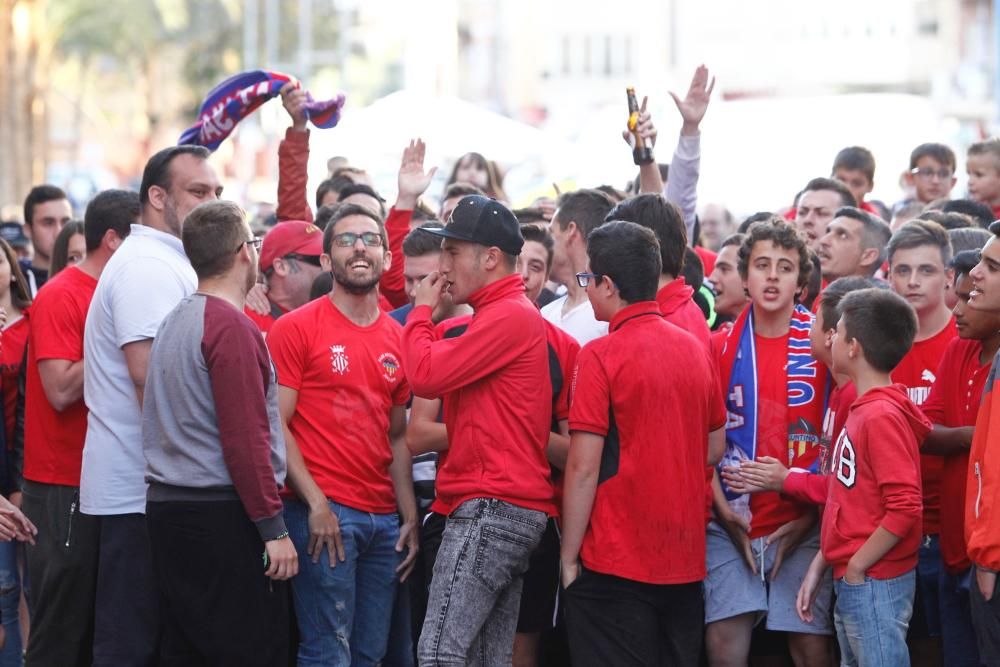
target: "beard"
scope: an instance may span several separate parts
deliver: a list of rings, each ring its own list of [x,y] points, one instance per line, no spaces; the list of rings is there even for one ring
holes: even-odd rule
[[[332,262],[331,271],[335,283],[345,289],[348,293],[356,295],[365,295],[377,288],[382,274],[382,263],[364,255],[355,255],[343,264]],[[348,266],[358,259],[363,259],[371,264],[371,276],[363,278],[352,276]]]

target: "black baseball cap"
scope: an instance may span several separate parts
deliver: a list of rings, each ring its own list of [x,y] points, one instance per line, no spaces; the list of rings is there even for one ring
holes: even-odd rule
[[[0,225],[0,237],[9,243],[13,248],[23,248],[28,246],[30,242],[24,231],[23,226],[17,222],[2,222]]]
[[[455,207],[447,224],[443,229],[423,229],[429,233],[443,237],[470,242],[490,247],[496,247],[510,255],[520,255],[524,241],[517,219],[509,209],[494,199],[479,195],[469,195],[462,198]]]

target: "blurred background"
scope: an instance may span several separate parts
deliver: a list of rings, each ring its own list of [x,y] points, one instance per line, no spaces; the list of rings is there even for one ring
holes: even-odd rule
[[[264,68],[296,75],[317,99],[347,94],[342,121],[335,129],[312,130],[309,193],[327,174],[326,160],[339,155],[370,172],[383,195],[392,202],[399,157],[409,137],[423,137],[442,186],[456,158],[475,150],[499,164],[513,205],[562,189],[608,183],[621,188],[636,171],[621,134],[626,118],[625,86],[647,96],[660,133],[657,157],[669,162],[680,121],[668,90],[683,96],[695,67],[704,62],[718,81],[702,130],[702,175],[698,199],[726,204],[736,214],[784,207],[811,176],[828,175],[835,153],[845,146],[859,144],[873,150],[877,163],[874,197],[890,203],[901,198],[900,179],[912,147],[931,140],[950,144],[959,155],[958,197],[964,192],[964,147],[996,131],[998,0],[634,0],[624,3],[595,0],[174,0],[0,0],[0,210],[5,220],[19,219],[21,201],[33,183],[50,182],[67,190],[79,215],[92,194],[111,186],[137,187],[143,163],[155,150],[176,142],[210,89],[237,71]],[[277,99],[243,122],[212,158],[226,185],[226,195],[253,211],[275,202],[278,143],[290,121]],[[429,200],[440,195],[441,187],[431,186]]]

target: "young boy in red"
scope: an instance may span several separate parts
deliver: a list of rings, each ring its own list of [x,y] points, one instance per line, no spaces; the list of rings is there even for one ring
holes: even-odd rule
[[[889,374],[910,348],[917,329],[916,315],[902,298],[888,291],[875,288],[849,293],[838,307],[840,317],[832,348],[833,372],[847,374],[859,393],[834,449],[829,493],[822,521],[821,551],[812,562],[798,594],[797,611],[804,620],[812,618],[812,602],[828,567],[832,565],[837,599],[834,609],[834,619],[844,664],[893,667],[910,664],[905,634],[912,614],[916,580],[917,550],[920,542],[921,495],[918,444],[930,430],[929,422],[909,399],[904,386],[892,383]]]
[[[705,575],[704,468],[722,458],[726,418],[719,385],[713,378],[713,363],[702,342],[666,321],[655,298],[660,270],[660,251],[654,232],[631,222],[612,221],[594,230],[588,237],[589,272],[576,274],[600,321],[609,321],[609,335],[588,343],[580,353],[570,418],[571,442],[565,477],[561,558],[562,581],[566,589],[566,622],[573,664],[582,666],[620,664],[697,664],[701,641],[703,598],[701,582]],[[652,364],[648,361],[664,350],[670,350],[671,364]],[[642,511],[634,511],[636,499],[642,497]]]
[[[970,145],[967,152],[967,158],[966,169],[968,177],[968,186],[970,198],[992,207],[994,218],[1000,218],[1000,138],[996,137]]]

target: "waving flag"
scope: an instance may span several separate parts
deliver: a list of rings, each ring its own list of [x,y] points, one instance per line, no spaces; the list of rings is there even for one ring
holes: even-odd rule
[[[278,96],[282,87],[295,79],[289,75],[267,70],[254,70],[237,74],[227,79],[212,90],[200,107],[198,121],[181,135],[178,144],[194,144],[203,146],[213,151],[226,139],[240,121],[270,99]],[[316,101],[307,94],[306,114],[312,124],[320,128],[332,128],[338,123],[345,98],[342,93],[332,100]]]

